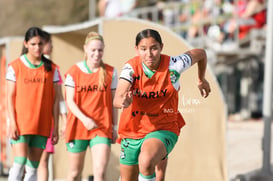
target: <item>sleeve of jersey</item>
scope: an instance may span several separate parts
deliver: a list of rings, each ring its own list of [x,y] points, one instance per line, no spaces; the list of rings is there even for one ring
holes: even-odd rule
[[[111,87],[112,90],[115,90],[117,86],[118,79],[117,75],[117,71],[114,67],[113,73]]]
[[[60,81],[60,77],[59,73],[58,68],[55,68],[54,72],[53,81],[55,83],[59,82]]]
[[[64,84],[66,86],[73,87],[74,88],[75,87],[75,83],[72,76],[69,74],[67,74],[66,77]]]
[[[59,67],[57,67],[58,74],[59,78],[59,80],[58,84],[62,84],[63,82],[63,81],[60,71]]]
[[[169,68],[170,70],[175,72],[176,73],[180,74],[186,70],[191,67],[191,65],[192,61],[190,56],[186,54],[181,54],[183,55],[175,56],[170,57],[170,64]]]
[[[6,80],[7,80],[11,81],[16,82],[16,77],[15,72],[12,66],[9,66],[7,70],[6,76]]]
[[[120,77],[118,78],[123,79],[129,81],[131,83],[133,83],[133,77],[134,71],[131,65],[127,63],[128,64],[125,64],[120,74]]]

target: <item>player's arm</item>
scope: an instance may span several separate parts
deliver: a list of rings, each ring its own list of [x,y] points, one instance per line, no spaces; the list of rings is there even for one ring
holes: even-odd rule
[[[206,69],[207,65],[207,57],[206,53],[204,49],[193,49],[186,52],[184,53],[191,57],[191,63],[193,66],[196,62],[198,66],[198,87],[202,96],[205,97],[207,97],[211,91],[210,88],[209,84],[205,78]]]
[[[75,83],[73,79],[73,77],[68,74],[67,75],[65,81],[66,100],[67,105],[72,114],[76,116],[83,124],[86,128],[87,130],[91,130],[97,128],[97,125],[94,120],[83,113],[75,101]]]
[[[112,115],[112,134],[113,132],[112,137],[113,135],[112,139],[112,143],[115,143],[118,136],[117,134],[118,122],[118,112],[117,108],[113,106],[112,109],[113,114]],[[117,71],[118,70],[114,69],[112,79],[111,87],[112,99],[112,103],[113,103],[116,91],[117,84],[118,80]]]
[[[7,80],[7,105],[8,115],[10,123],[9,130],[9,134],[11,139],[16,140],[19,138],[19,134],[16,123],[15,118],[15,86],[15,82]]]
[[[129,91],[131,84],[130,82],[126,80],[121,78],[122,79],[119,79],[116,91],[114,98],[113,105],[117,108],[125,108],[129,107],[132,101],[132,95],[130,91]]]
[[[16,86],[16,77],[14,69],[13,70],[12,66],[9,66],[7,70],[6,78],[7,88],[7,111],[9,119],[9,135],[11,139],[17,140],[19,137],[19,132],[16,124],[15,111],[15,104]]]
[[[133,77],[134,71],[131,65],[129,64],[125,64],[120,74],[120,78],[119,78],[117,86],[116,91],[113,102],[114,107],[119,108],[125,108],[129,107],[132,101],[133,97],[132,98],[132,93],[129,91],[131,86],[133,82]]]
[[[54,145],[58,143],[59,137],[58,131],[59,129],[59,100],[58,96],[59,92],[58,87],[58,83],[56,82],[54,82],[54,88],[55,92],[53,108],[53,115],[54,127],[53,131],[52,140],[51,140]]]

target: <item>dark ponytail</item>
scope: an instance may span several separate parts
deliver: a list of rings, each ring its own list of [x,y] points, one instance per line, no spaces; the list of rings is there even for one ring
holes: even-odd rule
[[[29,28],[25,34],[25,38],[24,41],[27,42],[32,38],[36,36],[40,36],[42,39],[44,36],[44,31],[37,27],[32,27],[30,28]],[[52,61],[48,59],[42,55],[41,60],[44,64],[45,70],[48,72],[52,71]],[[28,53],[28,49],[24,46],[23,47],[21,54],[22,55]]]
[[[42,54],[41,61],[43,61],[44,65],[46,71],[48,72],[52,71],[52,61],[47,58],[43,55]]]

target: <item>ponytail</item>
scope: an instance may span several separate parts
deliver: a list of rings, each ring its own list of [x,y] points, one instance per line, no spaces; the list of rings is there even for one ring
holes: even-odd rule
[[[48,59],[43,55],[42,54],[41,60],[44,64],[44,67],[47,72],[51,72],[52,70],[52,61]]]
[[[106,71],[105,65],[102,60],[100,64],[99,79],[99,88],[102,89],[103,89],[106,75],[107,74]]]

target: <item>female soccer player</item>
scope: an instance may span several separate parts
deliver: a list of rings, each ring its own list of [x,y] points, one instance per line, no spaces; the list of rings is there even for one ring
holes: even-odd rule
[[[114,106],[123,109],[121,114],[118,133],[121,139],[120,170],[121,174],[121,181],[156,181],[155,170],[159,168],[164,168],[164,160],[174,147],[177,141],[181,127],[185,124],[183,119],[178,110],[178,104],[179,78],[182,73],[196,63],[198,64],[198,86],[202,96],[207,97],[210,91],[210,87],[205,77],[207,61],[206,52],[202,49],[196,49],[190,50],[179,56],[172,57],[161,53],[163,46],[160,34],[156,31],[152,29],[145,29],[137,34],[135,46],[138,55],[127,62],[121,72],[114,100]]]
[[[43,46],[42,35],[42,30],[37,27],[30,27],[25,35],[24,46],[23,51],[21,56],[9,64],[6,77],[7,81],[7,97],[9,122],[9,130],[14,157],[14,161],[9,173],[8,181],[21,181],[25,169],[26,173],[23,180],[32,181],[37,181],[37,169],[42,152],[46,145],[47,138],[49,137],[52,126],[52,116],[54,119],[54,123],[52,137],[52,143],[55,144],[58,142],[58,108],[59,102],[55,95],[57,92],[57,84],[59,80],[58,72],[55,64],[42,55]]]
[[[114,67],[104,63],[102,59],[104,52],[104,41],[102,36],[95,32],[90,32],[87,36],[85,41],[84,48],[85,55],[84,60],[72,66],[65,75],[66,77],[65,83],[66,97],[68,108],[67,124],[65,138],[70,161],[70,165],[68,177],[68,181],[79,181],[81,178],[81,173],[83,169],[84,161],[87,147],[89,146],[91,149],[93,161],[93,168],[94,180],[99,181],[105,181],[105,174],[110,154],[110,148],[111,142],[115,142],[117,135],[117,110],[113,108],[113,99],[117,83],[117,73]]]

